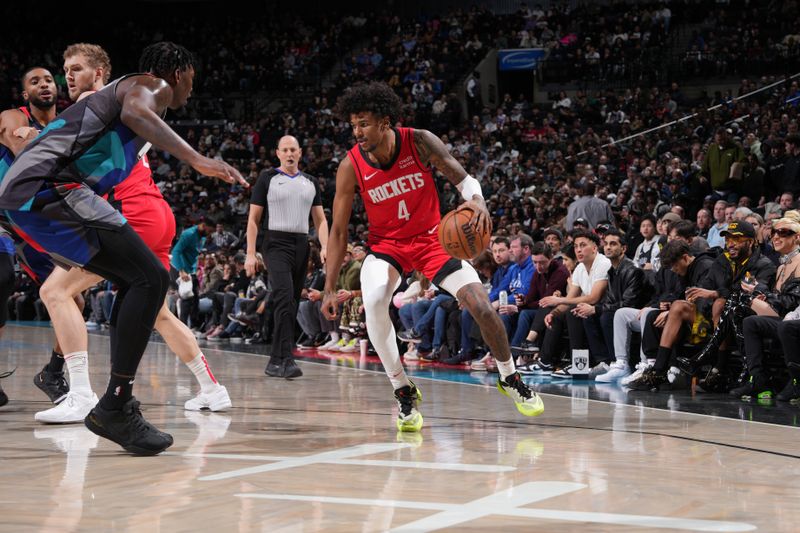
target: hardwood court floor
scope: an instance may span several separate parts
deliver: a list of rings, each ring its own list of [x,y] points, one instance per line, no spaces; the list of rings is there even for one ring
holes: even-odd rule
[[[9,326],[0,347],[9,356],[0,363],[0,371],[18,366],[16,374],[1,383],[12,400],[0,412],[0,531],[141,531],[145,532],[218,531],[520,531],[564,532],[727,531],[797,532],[800,521],[800,459],[797,428],[544,394],[546,413],[532,420],[518,415],[510,402],[491,387],[420,379],[426,428],[418,435],[396,435],[392,419],[396,411],[385,375],[361,369],[301,362],[305,376],[292,382],[264,377],[264,357],[208,349],[207,357],[221,383],[227,386],[235,406],[227,413],[185,413],[181,406],[195,389],[193,377],[163,345],[152,343],[144,357],[135,389],[149,420],[175,436],[175,446],[159,457],[135,458],[80,426],[44,426],[33,422],[33,414],[49,405],[30,380],[47,359],[51,334],[47,329]],[[108,339],[91,335],[92,380],[98,393],[104,387],[108,366]]]

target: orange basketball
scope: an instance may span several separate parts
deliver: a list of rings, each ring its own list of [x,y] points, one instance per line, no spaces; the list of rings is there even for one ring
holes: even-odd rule
[[[438,230],[438,238],[444,249],[453,257],[458,259],[469,260],[474,258],[486,249],[490,241],[491,235],[491,224],[485,233],[481,233],[481,228],[477,228],[470,223],[473,213],[472,209],[468,207],[463,207],[449,212],[441,220]]]

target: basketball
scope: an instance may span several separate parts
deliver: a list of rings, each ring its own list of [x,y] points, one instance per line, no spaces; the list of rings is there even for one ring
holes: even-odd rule
[[[477,228],[470,222],[474,211],[468,207],[463,207],[448,212],[441,220],[438,231],[438,238],[444,249],[453,257],[458,259],[469,260],[474,258],[487,248],[491,237],[491,225],[487,225],[487,228]],[[481,233],[481,229],[486,230]]]

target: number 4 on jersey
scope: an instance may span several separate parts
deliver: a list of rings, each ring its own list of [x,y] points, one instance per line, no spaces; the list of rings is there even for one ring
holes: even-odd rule
[[[401,200],[398,205],[398,219],[403,219],[407,221],[410,219],[410,214],[407,208],[405,200]]]

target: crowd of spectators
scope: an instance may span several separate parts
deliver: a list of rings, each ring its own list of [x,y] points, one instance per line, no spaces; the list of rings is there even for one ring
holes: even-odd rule
[[[298,21],[292,32],[256,18],[246,20],[228,44],[197,40],[205,23],[191,22],[174,31],[205,60],[197,91],[223,96],[230,91],[243,92],[318,70],[334,57],[346,57],[332,86],[279,111],[258,113],[247,120],[176,126],[181,135],[202,154],[233,162],[251,182],[276,164],[273,150],[282,134],[296,135],[304,148],[300,168],[319,178],[324,207],[332,205],[335,170],[353,141],[349,124],[335,113],[336,96],[349,84],[379,79],[393,87],[406,103],[400,123],[434,130],[467,171],[481,181],[501,250],[479,257],[475,265],[489,283],[505,263],[530,260],[537,271],[550,269],[550,260],[569,265],[574,228],[603,233],[612,228],[624,238],[617,243],[641,270],[655,273],[664,268],[658,256],[670,231],[677,227],[688,241],[702,235],[712,247],[726,245],[722,234],[736,215],[744,221],[751,211],[762,218],[756,236],[766,258],[778,258],[768,245],[772,223],[795,206],[800,192],[800,144],[797,136],[800,92],[796,78],[743,99],[736,98],[777,81],[771,76],[743,79],[739,91],[689,98],[678,82],[660,86],[561,93],[547,105],[534,104],[524,97],[505,93],[496,109],[477,106],[466,122],[454,87],[490,47],[546,46],[555,58],[610,56],[638,61],[647,50],[659,50],[681,14],[674,4],[639,4],[628,10],[614,3],[601,13],[592,5],[572,11],[524,6],[519,14],[495,15],[478,6],[437,17],[407,19],[387,14],[353,15],[340,24],[330,20]],[[197,285],[188,299],[176,291],[172,297],[177,311],[206,339],[249,338],[262,343],[269,319],[268,286],[245,277],[241,252],[249,199],[246,189],[216,184],[163,152],[150,151],[154,179],[175,211],[179,229],[209,224],[204,254],[197,261]],[[453,300],[418,278],[418,289],[406,290],[398,306],[398,329],[425,328],[428,339],[408,351],[409,360],[418,357],[461,363],[481,356],[479,338],[471,338],[471,325]],[[355,352],[357,339],[364,336],[356,274],[369,232],[360,199],[356,200],[350,226],[349,277],[338,287],[348,308],[346,321],[335,325],[316,319],[321,265],[312,262],[305,294],[303,347],[327,346]],[[12,316],[47,318],[23,277],[12,304]],[[103,324],[114,287],[102,284],[89,297],[92,324]],[[452,185],[439,179],[441,212],[453,209],[460,200]],[[12,80],[20,55],[0,52],[0,75]],[[735,35],[748,46],[761,38],[755,32],[772,15],[758,15],[759,24]],[[616,140],[696,112],[692,118],[624,142]],[[509,325],[509,336],[517,345],[529,340],[528,331]],[[523,322],[541,334],[545,323],[530,312]],[[715,12],[720,21],[735,26],[723,7]],[[697,224],[693,231],[675,225],[687,221]],[[777,44],[771,28],[763,43]],[[272,41],[257,37],[270,27]],[[506,292],[524,298],[527,289]],[[557,297],[568,297],[565,284]],[[621,256],[610,251],[611,264]],[[783,21],[777,27],[787,30],[790,22]],[[370,37],[378,26],[381,37]]]

